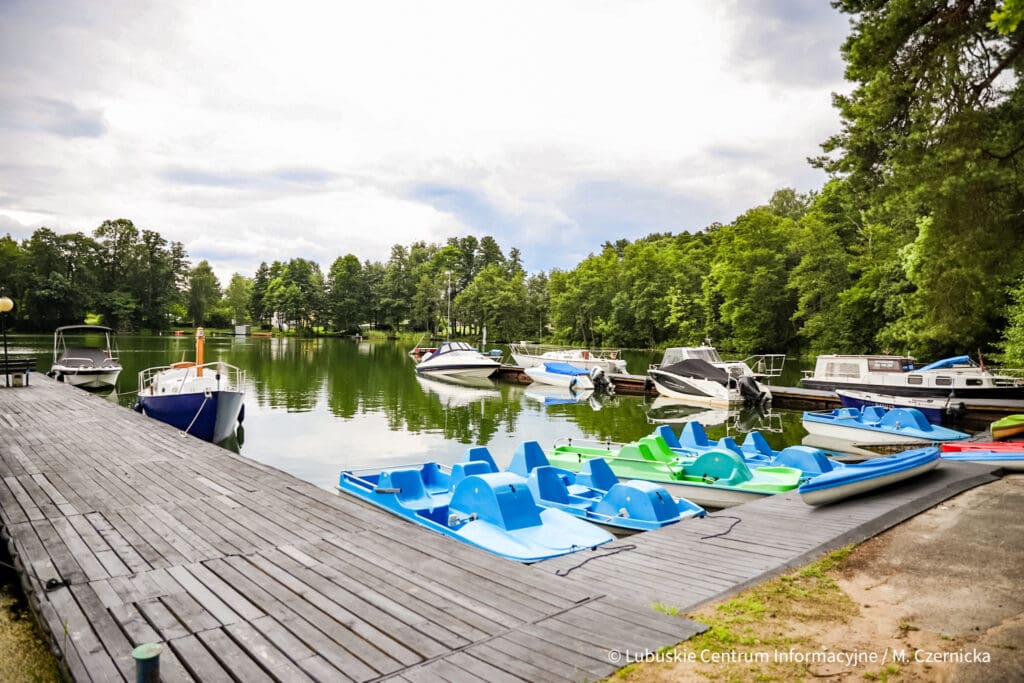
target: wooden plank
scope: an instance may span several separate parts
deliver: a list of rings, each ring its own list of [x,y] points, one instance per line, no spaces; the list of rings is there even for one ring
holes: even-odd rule
[[[126,680],[133,678],[135,674],[135,664],[132,654],[133,647],[124,634],[118,624],[111,616],[91,586],[87,584],[71,585],[70,589],[91,627],[95,632],[110,658]]]
[[[444,659],[445,661],[472,676],[489,683],[519,683],[523,680],[483,660],[464,652],[458,652]]]
[[[351,595],[405,624],[440,644],[446,649],[461,647],[470,643],[477,638],[466,638],[452,628],[450,615],[442,615],[442,621],[436,622],[422,612],[432,612],[433,617],[439,614],[410,594],[400,594],[394,587],[380,584],[376,587],[368,587],[359,572],[344,573],[335,567],[312,558],[292,546],[283,546],[277,551],[342,589],[341,595]],[[361,604],[350,599],[353,607],[364,608]],[[430,649],[435,650],[434,646],[430,644]]]
[[[285,627],[313,649],[329,657],[349,675],[357,680],[368,680],[384,674],[400,670],[404,665],[391,657],[386,650],[377,650],[346,624],[338,622],[314,604],[298,596],[286,587],[268,577],[242,558],[235,557],[207,562],[208,568],[226,581],[239,588],[267,613],[277,618]]]
[[[182,587],[192,599],[202,606],[203,610],[208,613],[221,625],[235,624],[241,621],[241,617],[217,596],[191,574],[188,568],[181,566],[173,566],[166,570]]]
[[[346,625],[380,650],[386,651],[393,657],[406,665],[414,664],[426,658],[422,653],[429,652],[431,657],[444,651],[437,644],[393,618],[376,612],[371,606],[352,599],[337,587],[298,566],[279,553],[269,553],[270,557],[260,555],[248,558],[254,565],[298,594],[306,596],[311,593],[316,596],[317,607],[339,622]],[[288,569],[283,568],[277,563],[290,564]],[[401,642],[392,635],[402,638]]]
[[[202,632],[196,635],[199,639],[227,671],[238,680],[247,683],[270,683],[274,680],[255,660],[221,629],[217,629]]]
[[[185,636],[168,641],[168,645],[194,679],[206,683],[235,683],[235,679],[231,676],[200,640],[193,636]]]
[[[446,590],[433,583],[415,575],[396,572],[394,566],[382,566],[343,551],[338,547],[323,541],[316,545],[304,547],[315,556],[349,576],[360,576],[361,583],[380,592],[390,591],[415,598],[423,603],[416,611],[441,622],[445,616],[460,633],[469,640],[476,641],[504,630],[506,624],[492,619],[491,614],[501,615],[490,610],[479,610],[480,603],[467,598],[464,594]],[[517,623],[509,620],[508,624]]]
[[[285,681],[313,681],[310,677],[306,674],[283,652],[251,625],[247,624],[234,624],[224,629],[239,646],[243,650],[275,679]]]

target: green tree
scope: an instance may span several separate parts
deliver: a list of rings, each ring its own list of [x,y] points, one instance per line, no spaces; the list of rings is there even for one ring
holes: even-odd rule
[[[897,313],[876,335],[875,345],[902,346],[919,355],[947,353],[982,344],[1001,323],[1008,288],[1021,272],[1022,257],[1004,247],[1017,241],[1024,207],[1024,95],[1019,76],[1024,65],[1024,35],[1014,28],[1019,4],[987,0],[942,3],[841,0],[835,6],[852,16],[852,33],[843,46],[847,78],[857,85],[850,94],[835,96],[844,129],[823,144],[828,155],[815,161],[835,175],[845,177],[868,208],[865,221],[903,237],[895,255],[904,282],[886,293],[896,297],[885,304]],[[863,289],[873,271],[890,284],[900,281],[889,269],[894,257],[887,255],[881,268],[865,269],[853,288]]]
[[[1018,368],[1024,367],[1024,276],[1011,288],[1010,293],[1011,302],[1007,312],[1007,319],[1008,323],[1002,335],[1001,348],[1003,352],[1003,361],[1007,366]]]
[[[234,273],[224,293],[225,303],[227,311],[227,318],[235,324],[244,324],[249,321],[253,285],[253,281],[238,273]]]
[[[335,260],[330,269],[327,278],[327,296],[329,317],[333,328],[338,331],[358,331],[360,324],[366,319],[367,303],[367,294],[362,265],[356,256],[349,254]]]
[[[731,224],[716,231],[714,235],[714,254],[705,287],[706,293],[718,299],[717,319],[721,327],[723,347],[744,353],[782,351],[790,347],[796,332],[791,320],[796,307],[792,293],[787,289],[788,271],[797,263],[793,244],[797,229],[792,219],[780,217],[764,206],[750,210]]]
[[[207,320],[221,298],[221,291],[219,282],[208,261],[202,260],[197,266],[190,271],[188,297],[188,313],[194,326],[198,327],[207,324]]]

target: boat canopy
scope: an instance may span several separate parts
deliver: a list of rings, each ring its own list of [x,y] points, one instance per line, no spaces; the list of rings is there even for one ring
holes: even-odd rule
[[[921,368],[920,371],[925,371],[950,368],[959,365],[972,365],[971,358],[967,355],[960,355],[962,356],[953,357],[937,361]]]
[[[568,363],[560,362],[545,362],[544,365],[546,371],[553,374],[573,376],[588,375],[588,370],[573,365]]]
[[[691,359],[658,368],[663,372],[676,375],[683,377],[706,379],[720,383],[724,386],[728,386],[730,375],[723,369],[715,366],[705,360],[697,359]]]

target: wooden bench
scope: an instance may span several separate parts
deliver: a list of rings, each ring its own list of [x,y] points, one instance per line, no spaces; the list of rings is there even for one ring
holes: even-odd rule
[[[0,354],[0,375],[5,378],[4,386],[28,386],[30,373],[35,371],[36,365],[36,358],[29,356],[8,356],[6,360]]]

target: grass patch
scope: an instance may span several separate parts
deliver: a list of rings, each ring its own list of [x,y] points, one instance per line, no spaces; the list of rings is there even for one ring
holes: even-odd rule
[[[57,663],[46,646],[32,615],[6,587],[0,584],[0,680],[7,682],[45,682],[61,680]]]
[[[673,648],[683,656],[709,657],[714,653],[748,655],[747,661],[666,663],[656,662],[634,664],[616,673],[616,680],[638,681],[652,679],[675,678],[677,674],[698,674],[712,680],[735,681],[786,681],[813,677],[802,663],[766,661],[750,662],[758,654],[793,649],[804,651],[814,648],[813,633],[839,621],[845,623],[860,611],[829,574],[839,568],[853,548],[845,547],[827,555],[811,564],[743,591],[730,599],[686,616],[708,625],[709,630]],[[658,602],[653,608],[667,614],[679,614],[679,609]],[[892,675],[882,670],[878,676]]]

